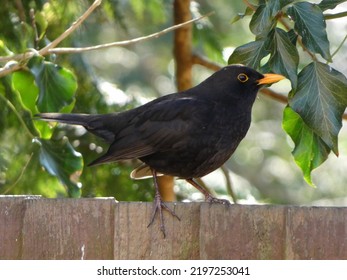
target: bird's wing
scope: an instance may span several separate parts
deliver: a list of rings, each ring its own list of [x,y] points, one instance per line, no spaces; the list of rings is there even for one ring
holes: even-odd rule
[[[210,105],[209,107],[205,101],[190,97],[183,97],[185,98],[169,99],[139,107],[141,110],[134,110],[133,114],[133,118],[116,136],[107,153],[92,163],[92,165],[113,161],[128,159],[139,158],[158,152],[158,151],[173,150],[179,145],[183,145],[187,136],[192,135],[193,131],[201,127],[196,127],[198,123],[202,122],[208,117]]]

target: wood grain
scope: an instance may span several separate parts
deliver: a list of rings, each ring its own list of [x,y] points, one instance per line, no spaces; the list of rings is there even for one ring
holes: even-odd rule
[[[23,219],[22,238],[22,259],[113,259],[113,239],[114,199],[30,199],[25,201],[25,205],[26,211]]]
[[[180,217],[180,221],[165,211],[164,216],[167,235],[165,239],[159,228],[159,221],[157,217],[151,226],[147,227],[152,214],[153,204],[137,202],[116,202],[113,198],[63,199],[48,199],[31,196],[0,196],[0,259],[168,259],[337,259],[347,259],[347,207],[310,207],[259,205],[235,205],[229,206],[205,203],[166,203]]]

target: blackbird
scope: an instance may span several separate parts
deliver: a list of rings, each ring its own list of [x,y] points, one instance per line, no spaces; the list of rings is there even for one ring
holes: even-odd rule
[[[211,172],[223,165],[233,153],[248,131],[251,120],[251,110],[258,91],[262,86],[276,82],[285,77],[277,74],[262,74],[248,67],[241,65],[229,65],[216,72],[200,84],[188,90],[163,96],[136,108],[126,111],[101,115],[95,114],[76,114],[42,113],[35,116],[46,121],[53,121],[70,124],[81,125],[90,132],[104,139],[110,146],[106,153],[92,162],[89,166],[122,160],[139,159],[143,164],[131,173],[131,178],[140,178],[153,176],[156,191],[152,216],[149,226],[153,221],[158,211],[160,218],[160,227],[165,237],[162,207],[178,218],[174,212],[168,208],[162,200],[158,190],[157,176],[164,174],[178,177],[186,180],[204,194],[206,201],[226,204],[228,201],[215,198],[194,180]]]

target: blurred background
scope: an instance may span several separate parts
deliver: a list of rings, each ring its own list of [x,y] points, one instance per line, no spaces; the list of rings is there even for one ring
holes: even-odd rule
[[[252,126],[232,158],[226,164],[233,189],[239,203],[259,203],[347,206],[347,129],[344,121],[339,140],[339,158],[331,154],[326,162],[312,173],[315,189],[305,183],[301,171],[296,165],[291,154],[293,144],[282,128],[282,116],[285,105],[260,93],[254,107]],[[74,113],[104,113],[121,111],[132,108],[158,97],[176,91],[173,51],[173,33],[125,47],[118,47],[78,54],[65,54],[52,57],[56,63],[73,71],[78,81]],[[72,47],[88,46],[130,39],[150,34],[173,25],[173,12],[172,1],[166,0],[139,1],[135,0],[104,0],[101,6],[89,17],[85,23],[59,46]],[[35,194],[47,197],[66,197],[66,190],[57,179],[44,171],[39,162],[36,144],[23,132],[23,126],[7,103],[0,100],[0,194]],[[103,142],[79,127],[61,125],[54,131],[54,138],[59,139],[67,135],[75,149],[83,155],[85,167],[80,177],[83,197],[110,196],[122,201],[152,201],[154,192],[151,179],[135,181],[130,179],[129,174],[138,162],[123,162],[89,168],[87,164],[104,152],[106,147]],[[193,47],[194,52],[222,66],[226,65],[230,54],[238,46],[254,40],[254,36],[249,30],[250,16],[233,23],[233,18],[246,10],[245,2],[224,0],[216,1],[192,1],[191,10],[193,17],[214,11],[213,15],[194,24]],[[47,39],[52,41],[71,25],[93,2],[85,0],[69,1],[59,0],[55,1],[31,0],[22,1],[2,0],[0,38],[14,53],[31,44],[24,39],[25,29],[20,21],[27,21],[30,8],[42,11],[48,22]],[[343,18],[327,21],[328,35],[333,53],[344,38],[347,28],[347,20]],[[226,186],[226,176],[220,169],[201,179],[220,197],[230,199]],[[203,199],[202,195],[182,180],[175,180],[175,190],[178,200],[186,201]],[[344,44],[334,57],[332,66],[347,76],[347,44]],[[18,98],[11,88],[10,77],[5,77],[1,86],[0,94],[6,95],[14,106],[19,105]],[[194,84],[198,84],[213,72],[195,64],[193,71]],[[282,81],[271,88],[286,96],[290,90],[289,81]],[[31,118],[30,113],[17,109],[24,120]],[[334,12],[347,10],[347,5],[343,4],[337,7]],[[305,56],[301,54],[300,60],[305,62]]]

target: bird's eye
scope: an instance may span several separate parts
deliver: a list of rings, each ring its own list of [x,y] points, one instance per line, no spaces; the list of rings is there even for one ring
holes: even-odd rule
[[[238,75],[237,78],[240,82],[244,83],[245,82],[249,79],[247,75],[243,73],[242,73]]]

